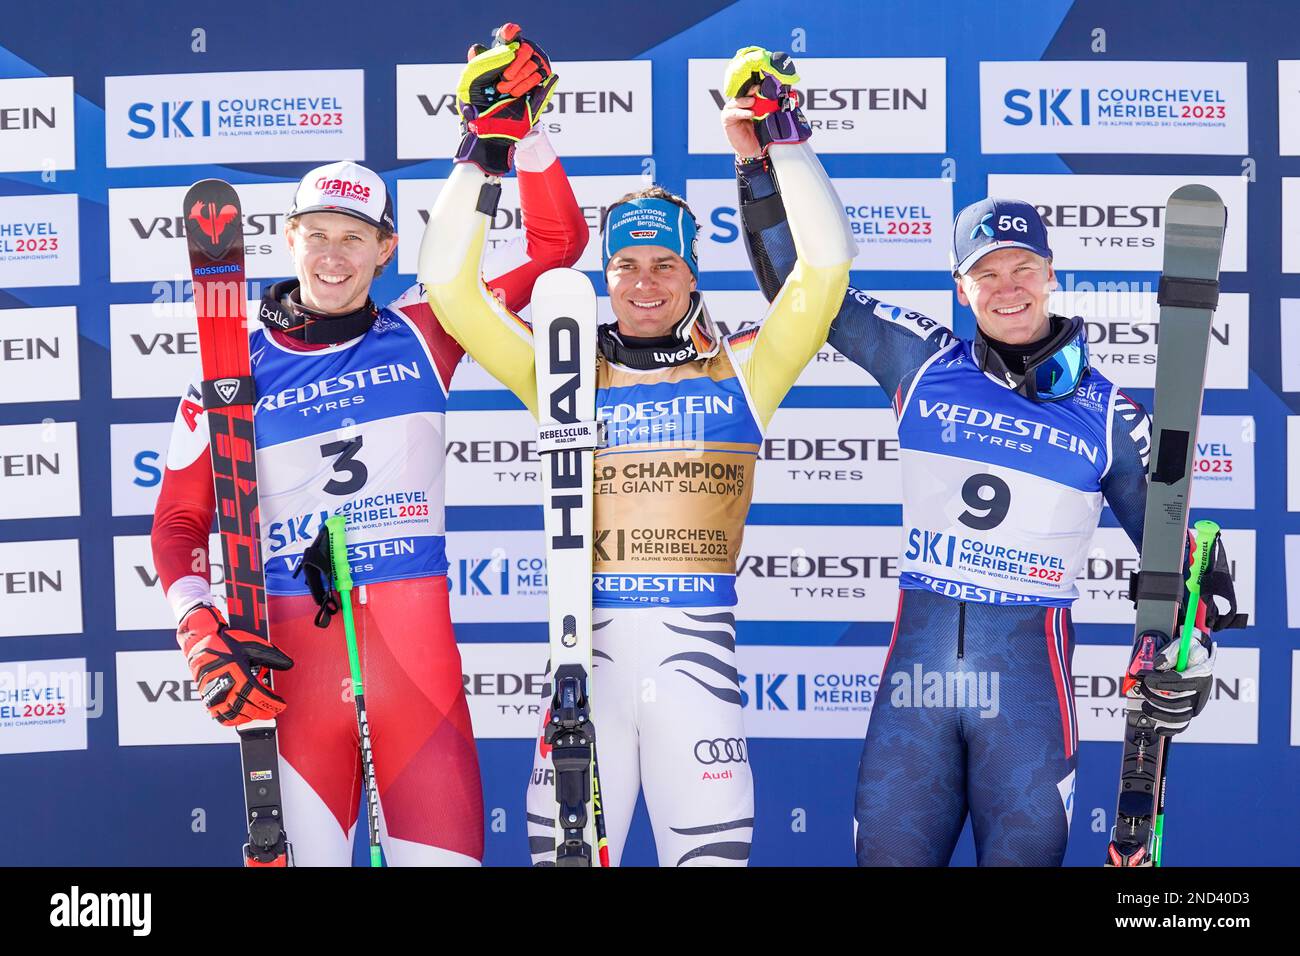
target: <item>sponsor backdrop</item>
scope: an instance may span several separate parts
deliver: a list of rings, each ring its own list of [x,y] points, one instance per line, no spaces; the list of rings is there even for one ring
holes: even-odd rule
[[[1179,747],[1170,782],[1166,860],[1173,864],[1297,864],[1298,695],[1300,540],[1300,63],[1294,56],[1300,9],[1254,0],[1233,8],[1233,31],[1205,30],[1221,6],[1020,0],[796,4],[665,0],[631,30],[592,30],[618,8],[593,0],[565,0],[538,37],[559,63],[560,91],[543,118],[593,228],[609,200],[652,177],[689,198],[701,223],[701,285],[725,331],[759,321],[763,310],[741,243],[731,165],[717,121],[722,63],[751,42],[795,52],[817,147],[841,195],[859,245],[853,284],[969,335],[974,321],[953,297],[946,255],[953,211],[989,193],[1032,200],[1048,222],[1061,284],[1056,308],[1087,316],[1094,363],[1149,406],[1159,326],[1154,303],[1165,197],[1184,181],[1213,183],[1230,207],[1222,306],[1216,318],[1193,504],[1222,524],[1251,628],[1224,638],[1213,701]],[[175,642],[147,539],[176,401],[198,360],[178,201],[191,181],[217,175],[236,183],[245,204],[251,298],[290,269],[282,232],[292,185],[308,165],[349,157],[379,169],[395,197],[401,241],[397,265],[377,282],[376,299],[392,299],[412,281],[418,243],[457,137],[452,87],[465,46],[524,8],[480,3],[473,12],[381,4],[370,18],[335,0],[293,12],[239,0],[197,13],[136,1],[89,13],[67,0],[14,8],[0,28],[0,756],[0,864],[236,864],[243,830],[237,747],[202,711]],[[767,433],[740,574],[739,663],[757,794],[754,864],[849,865],[854,777],[896,606],[899,504],[896,437],[887,401],[873,380],[827,346],[809,366]],[[523,800],[542,683],[546,586],[535,431],[524,411],[469,359],[458,369],[448,422],[448,527],[454,612],[483,766],[489,864],[527,861]],[[1133,618],[1123,593],[1137,554],[1107,511],[1080,586],[1074,678],[1081,746],[1068,864],[1100,863],[1114,804],[1120,722],[1117,689]],[[504,243],[521,232],[517,188],[507,180],[491,241]],[[624,859],[646,865],[655,855],[642,809]],[[600,269],[594,241],[579,266]],[[968,834],[955,859],[974,861]]]

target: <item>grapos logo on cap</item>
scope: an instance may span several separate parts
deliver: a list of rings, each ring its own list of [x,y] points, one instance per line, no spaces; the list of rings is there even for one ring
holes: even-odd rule
[[[354,199],[364,203],[370,201],[371,192],[370,187],[361,183],[337,178],[320,177],[315,182],[315,187],[320,190],[322,196],[331,196]]]

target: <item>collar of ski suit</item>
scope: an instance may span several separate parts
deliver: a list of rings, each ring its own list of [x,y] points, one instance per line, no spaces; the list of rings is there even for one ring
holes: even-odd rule
[[[637,370],[647,370],[670,367],[713,357],[720,348],[720,336],[709,315],[699,291],[691,292],[691,303],[685,315],[666,336],[647,338],[626,336],[618,331],[617,323],[602,325],[598,331],[598,347],[608,361]]]
[[[357,310],[341,315],[323,315],[307,308],[300,301],[300,283],[296,278],[273,284],[264,295],[259,312],[259,319],[266,328],[274,330],[308,345],[332,345],[351,340],[368,332],[378,315],[378,308],[370,298]]]

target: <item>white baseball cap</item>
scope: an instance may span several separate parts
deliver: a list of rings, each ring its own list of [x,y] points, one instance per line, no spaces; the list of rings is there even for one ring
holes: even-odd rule
[[[314,212],[332,212],[352,216],[378,228],[395,231],[392,202],[383,181],[376,173],[361,165],[351,161],[340,161],[318,167],[307,173],[298,184],[288,218]]]

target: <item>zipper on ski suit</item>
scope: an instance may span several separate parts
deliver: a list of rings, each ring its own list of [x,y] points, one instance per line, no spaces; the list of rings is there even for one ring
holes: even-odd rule
[[[966,601],[959,601],[959,616],[957,642],[957,657],[960,661],[964,656],[964,635],[966,612]]]

